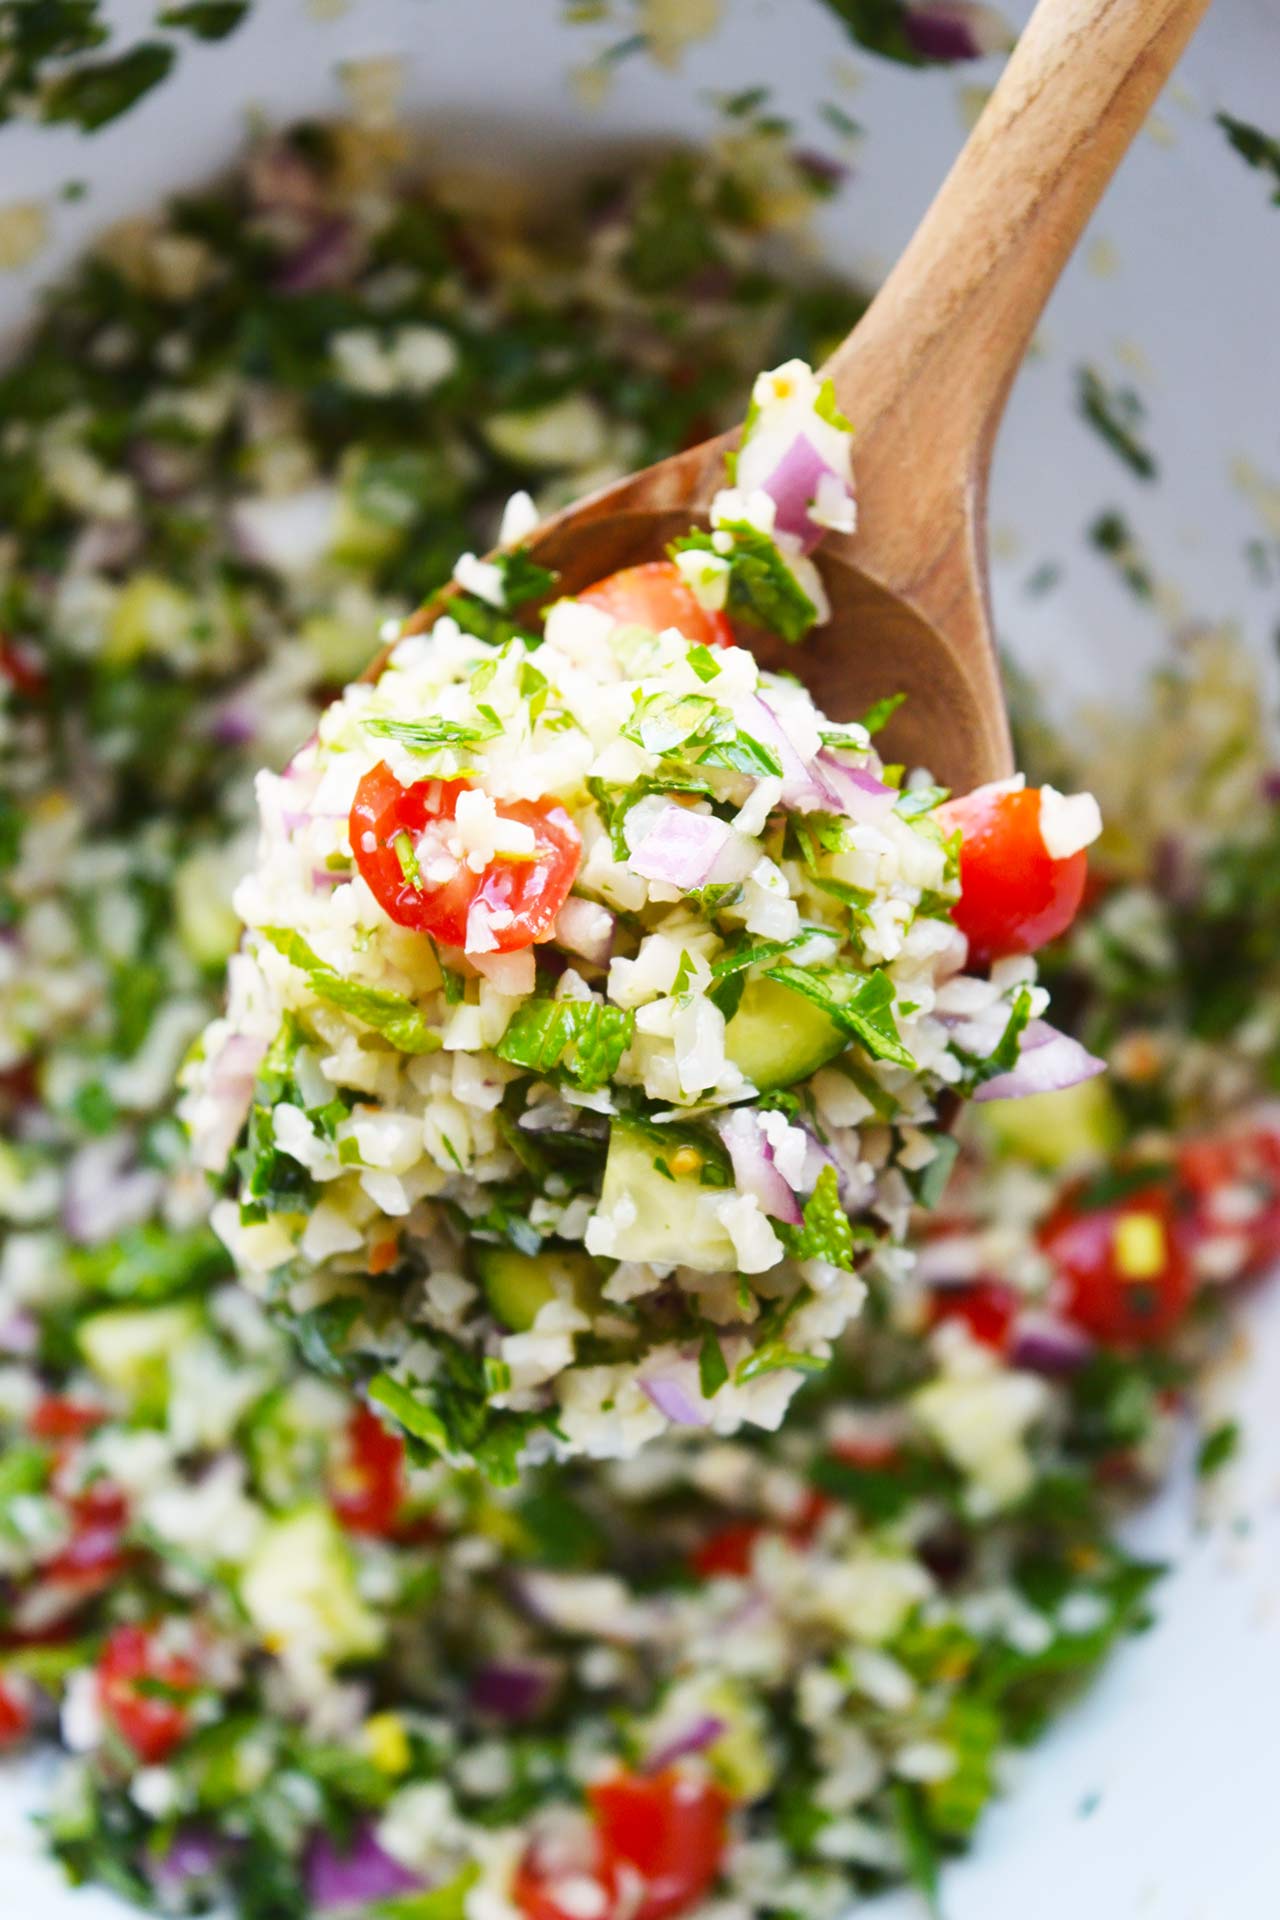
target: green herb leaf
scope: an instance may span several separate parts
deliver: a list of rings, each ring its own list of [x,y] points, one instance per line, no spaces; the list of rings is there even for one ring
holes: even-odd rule
[[[51,85],[44,102],[44,118],[53,122],[70,122],[91,133],[117,119],[167,76],[175,60],[175,50],[161,41],[143,42],[118,57],[75,67],[60,75]]]
[[[379,1373],[369,1383],[366,1390],[369,1399],[389,1413],[404,1430],[433,1450],[448,1455],[451,1445],[449,1433],[441,1419],[414,1392],[385,1373]]]
[[[293,965],[306,974],[311,990],[320,998],[350,1014],[387,1038],[401,1053],[422,1054],[438,1050],[441,1037],[430,1029],[420,1008],[404,996],[387,990],[367,987],[342,975],[322,961],[299,933],[286,927],[264,927],[259,930],[262,936]]]
[[[1221,110],[1215,116],[1217,124],[1224,130],[1233,149],[1252,167],[1264,173],[1269,173],[1277,183],[1271,199],[1273,205],[1280,206],[1280,140],[1265,133],[1255,125],[1239,119]]]
[[[729,555],[728,612],[738,619],[773,633],[791,644],[802,640],[817,623],[818,611],[772,537],[744,521],[727,523],[722,530],[732,535],[733,547]],[[712,535],[696,531],[672,543],[667,550],[672,555],[685,550],[716,551]]]
[[[840,1200],[838,1178],[835,1168],[829,1164],[823,1167],[813,1192],[804,1205],[802,1224],[798,1227],[775,1221],[774,1229],[794,1260],[820,1258],[847,1272],[853,1271],[854,1259],[855,1229]],[[859,1226],[855,1238],[866,1241],[875,1237],[871,1229]]]
[[[704,1329],[699,1350],[699,1375],[701,1391],[704,1398],[711,1399],[728,1380],[729,1372],[718,1336],[714,1328],[709,1326]]]
[[[1203,1479],[1211,1477],[1237,1456],[1241,1441],[1241,1431],[1239,1421],[1227,1420],[1214,1427],[1204,1437],[1198,1450],[1196,1468],[1198,1476]]]
[[[158,25],[190,32],[202,40],[214,42],[224,39],[242,23],[248,11],[249,0],[189,0],[188,4],[175,5],[164,9],[157,17]]]
[[[365,731],[377,737],[392,739],[415,754],[430,755],[445,749],[472,745],[493,737],[498,729],[492,726],[473,726],[436,717],[413,721],[378,715],[366,718],[361,723]]]
[[[1156,476],[1157,466],[1154,458],[1138,437],[1145,418],[1145,408],[1138,393],[1130,387],[1109,388],[1095,367],[1086,365],[1078,370],[1078,402],[1082,415],[1106,443],[1140,479],[1149,480]]]
[[[915,1071],[916,1063],[901,1041],[894,1018],[895,992],[890,978],[881,968],[865,975],[844,967],[802,969],[787,964],[769,969],[767,977],[816,1003],[841,1028],[852,1035],[872,1057]]]
[[[517,1010],[495,1050],[500,1059],[544,1077],[561,1069],[581,1091],[593,1091],[609,1083],[632,1040],[635,1026],[635,1012],[590,1001],[530,998]]]

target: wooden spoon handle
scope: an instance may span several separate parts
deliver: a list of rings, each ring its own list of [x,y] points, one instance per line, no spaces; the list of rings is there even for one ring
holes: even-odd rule
[[[865,318],[827,364],[843,408],[854,422],[859,495],[867,503],[858,545],[874,557],[876,576],[931,618],[944,619],[950,596],[945,555],[949,534],[963,545],[982,540],[986,475],[992,442],[1008,390],[1050,291],[1102,192],[1207,7],[1209,0],[1041,0],[966,146]]]

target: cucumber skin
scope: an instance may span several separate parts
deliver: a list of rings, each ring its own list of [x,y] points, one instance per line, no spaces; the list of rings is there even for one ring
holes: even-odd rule
[[[784,1088],[810,1076],[847,1049],[849,1038],[817,1005],[779,983],[763,977],[749,981],[738,1008],[725,1027],[726,1055],[762,1093]]]
[[[482,1243],[472,1246],[472,1263],[495,1319],[512,1334],[530,1331],[542,1307],[561,1294],[554,1281],[558,1274],[569,1281],[568,1291],[574,1303],[590,1313],[599,1308],[600,1278],[593,1259],[585,1253],[569,1248],[552,1249],[534,1254],[522,1253],[509,1247]]]

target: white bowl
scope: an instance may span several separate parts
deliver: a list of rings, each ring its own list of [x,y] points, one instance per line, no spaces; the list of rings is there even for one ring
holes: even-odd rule
[[[997,623],[1013,655],[1036,673],[1052,708],[1131,694],[1165,649],[1177,621],[1233,619],[1269,655],[1280,569],[1280,458],[1274,405],[1280,381],[1280,221],[1266,176],[1247,169],[1212,118],[1220,107],[1275,132],[1280,12],[1273,0],[1219,0],[1146,134],[1139,139],[1059,289],[1014,395],[996,456],[991,514]],[[837,144],[819,109],[834,99],[864,126],[850,183],[823,215],[821,242],[832,259],[869,278],[895,257],[962,140],[974,90],[992,81],[999,63],[916,73],[861,55],[820,0],[724,0],[722,28],[668,71],[639,55],[620,64],[604,106],[590,111],[567,77],[626,29],[564,27],[554,0],[357,0],[333,21],[318,21],[303,0],[259,0],[247,24],[221,45],[188,47],[175,74],[123,120],[88,139],[70,131],[11,126],[0,132],[0,198],[46,201],[52,242],[29,268],[0,278],[0,335],[21,324],[35,297],[101,226],[215,170],[237,150],[250,106],[274,120],[343,108],[337,62],[383,54],[404,56],[405,106],[434,127],[443,164],[513,161],[540,177],[574,168],[591,150],[709,131],[710,96],[770,81],[774,103],[819,151]],[[1178,1566],[1157,1594],[1158,1626],[1120,1651],[1099,1684],[1026,1759],[969,1858],[946,1876],[947,1920],[1276,1920],[1280,1859],[1275,1802],[1280,1711],[1280,1423],[1271,1416],[1280,1365],[1280,1304],[1273,1291],[1244,1310],[1252,1354],[1216,1396],[1240,1411],[1249,1444],[1209,1516],[1196,1516],[1188,1467],[1135,1527],[1138,1546]],[[106,1894],[68,1892],[29,1832],[25,1813],[39,1801],[39,1767],[0,1771],[0,1885],[20,1920],[120,1920],[125,1910]],[[1141,394],[1158,480],[1143,483],[1080,418],[1077,372],[1085,364]],[[1116,508],[1135,530],[1159,587],[1159,606],[1137,602],[1085,536],[1099,512]],[[887,1920],[919,1916],[919,1901],[905,1893],[862,1910]],[[152,6],[123,0],[116,18],[140,31]],[[1028,592],[1029,578],[1048,562],[1061,569],[1051,592]],[[71,179],[91,186],[78,203],[56,198]]]

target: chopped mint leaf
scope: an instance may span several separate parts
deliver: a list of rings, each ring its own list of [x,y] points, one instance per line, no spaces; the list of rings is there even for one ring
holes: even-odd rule
[[[1196,1470],[1199,1478],[1209,1478],[1220,1470],[1238,1455],[1241,1441],[1241,1431],[1239,1421],[1227,1420],[1214,1427],[1204,1437],[1197,1453]]]
[[[656,693],[640,699],[632,715],[621,727],[622,736],[655,755],[667,755],[688,743],[721,712],[715,701],[708,695]]]
[[[1155,459],[1137,436],[1145,418],[1145,408],[1139,395],[1130,387],[1109,388],[1095,367],[1086,365],[1078,370],[1078,402],[1082,415],[1112,449],[1140,479],[1151,480],[1157,475]]]
[[[1103,511],[1088,528],[1088,537],[1091,544],[1112,561],[1124,582],[1136,598],[1149,601],[1155,596],[1155,580],[1129,523],[1117,509]]]
[[[820,1258],[847,1272],[853,1271],[854,1228],[840,1200],[838,1178],[834,1167],[828,1164],[823,1167],[813,1192],[804,1205],[802,1224],[797,1227],[774,1222],[774,1229],[794,1260]],[[863,1239],[869,1237],[870,1229],[861,1229],[857,1237]]]
[[[368,1398],[387,1412],[407,1432],[436,1452],[447,1454],[450,1449],[450,1436],[443,1422],[414,1392],[385,1373],[379,1373],[369,1383],[367,1389]]]
[[[517,1010],[496,1048],[498,1058],[544,1077],[560,1069],[581,1091],[593,1091],[609,1083],[633,1038],[635,1012],[590,1001],[530,998]]]
[[[909,819],[921,817],[933,811],[950,796],[950,789],[932,784],[928,784],[905,790],[894,805],[899,817]]]
[[[863,715],[860,723],[869,735],[873,736],[882,729],[904,703],[907,697],[905,693],[899,692],[885,697],[878,701]]]
[[[437,1050],[442,1041],[428,1026],[423,1012],[407,997],[388,990],[369,987],[348,978],[321,960],[299,933],[289,928],[263,927],[260,934],[293,965],[306,974],[312,991],[320,998],[350,1014],[384,1036],[401,1052],[419,1055]]]
[[[71,122],[85,132],[94,132],[118,118],[167,76],[175,60],[175,50],[161,41],[142,42],[116,58],[83,64],[68,70],[55,79],[44,99],[43,118],[53,122]]]
[[[509,608],[516,608],[526,603],[545,599],[555,585],[559,575],[533,561],[527,548],[519,547],[514,550],[496,555],[493,562],[500,571],[505,604]]]
[[[951,1050],[967,1069],[962,1091],[970,1093],[989,1080],[1013,1070],[1019,1059],[1021,1037],[1031,1017],[1031,990],[1023,986],[1012,1003],[1008,1020],[1000,1039],[990,1054],[984,1058],[971,1054],[953,1043]]]
[[[1265,133],[1255,125],[1237,118],[1224,111],[1215,114],[1216,123],[1224,130],[1233,149],[1253,168],[1271,175],[1276,184],[1272,197],[1272,204],[1280,207],[1280,140]]]
[[[213,42],[226,38],[242,23],[248,11],[249,0],[189,0],[189,3],[168,7],[157,15],[157,25],[187,31],[202,40]]]
[[[688,663],[698,677],[704,684],[719,676],[721,669],[711,649],[704,645],[700,644],[689,648]]]
[[[480,1876],[481,1867],[473,1862],[445,1883],[430,1889],[393,1896],[374,1902],[369,1911],[372,1920],[465,1920],[468,1893]]]
[[[846,433],[853,434],[853,424],[839,409],[833,380],[827,377],[821,384],[814,401],[814,411],[819,419]]]
[[[699,1374],[701,1391],[705,1399],[712,1399],[729,1378],[729,1371],[718,1336],[713,1327],[704,1328],[699,1353]]]
[[[922,1168],[905,1172],[907,1183],[918,1205],[931,1210],[938,1204],[947,1186],[959,1152],[959,1141],[952,1134],[939,1134],[934,1138],[935,1157]]]
[[[791,644],[802,640],[818,622],[818,611],[772,537],[744,521],[734,521],[723,527],[734,539],[729,556],[728,612],[734,617],[775,634]],[[673,555],[684,550],[716,551],[711,534],[696,532],[673,542],[668,550]]]
[[[391,739],[416,754],[433,754],[445,749],[472,745],[493,737],[498,730],[491,722],[479,727],[431,716],[421,720],[403,720],[381,715],[364,719],[361,723],[365,731],[377,737]]]
[[[915,1072],[917,1064],[901,1042],[893,1015],[895,994],[891,980],[882,969],[863,974],[851,969],[838,967],[802,969],[786,964],[769,970],[768,977],[813,1001],[875,1057]]]
[[[937,1846],[922,1804],[921,1790],[908,1782],[896,1781],[890,1788],[891,1807],[907,1875],[923,1898],[930,1920],[939,1920],[940,1912],[938,1901],[940,1865]]]

